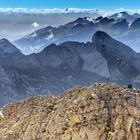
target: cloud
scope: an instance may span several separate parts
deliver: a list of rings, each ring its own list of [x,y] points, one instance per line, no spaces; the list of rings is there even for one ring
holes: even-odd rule
[[[140,10],[132,9],[126,9],[122,7],[122,8],[112,10],[96,9],[97,8],[93,9],[89,9],[75,8],[65,8],[59,9],[61,8],[44,9],[36,9],[20,8],[0,8],[0,13],[11,14],[21,14],[36,15],[40,15],[55,14],[67,14],[72,13],[75,14],[73,13],[81,14],[79,13],[93,14],[97,13],[104,16],[110,15],[115,13],[118,12],[126,11],[130,13],[130,14],[133,13],[131,14],[138,12],[136,13],[140,13]]]
[[[41,26],[36,22],[35,22],[30,25],[35,28]]]
[[[13,13],[17,13],[24,14],[22,13],[29,14],[53,14],[58,13],[56,14],[67,13],[98,13],[98,9],[90,9],[74,8],[67,8],[59,9],[61,8],[46,9],[36,9],[20,8],[0,8],[0,13],[9,13],[9,14]]]
[[[125,11],[129,13],[129,14],[133,14],[136,13],[140,14],[140,10],[134,9],[126,9],[122,7],[123,8],[116,9],[115,8],[114,13],[118,12],[122,12]]]
[[[126,10],[124,7],[122,7],[114,10],[117,12],[122,12]]]

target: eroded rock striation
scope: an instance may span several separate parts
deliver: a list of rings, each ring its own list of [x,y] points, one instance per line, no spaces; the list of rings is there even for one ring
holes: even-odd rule
[[[57,97],[49,96],[39,96],[17,102],[14,104],[10,104],[3,107],[0,111],[0,139],[3,140],[139,140],[140,138],[140,90],[133,90],[113,84],[100,83],[93,86],[88,87],[76,88],[72,89]]]

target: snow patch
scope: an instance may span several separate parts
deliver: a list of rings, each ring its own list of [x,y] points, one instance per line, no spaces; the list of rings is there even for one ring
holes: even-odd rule
[[[48,34],[48,37],[45,39],[49,40],[52,40],[54,38],[54,34],[51,32],[49,36]]]
[[[93,22],[93,19],[89,17],[85,18],[90,22]]]
[[[74,26],[77,26],[78,23],[74,23]]]
[[[37,33],[34,33],[30,36],[32,37],[36,37],[37,35]]]
[[[23,39],[25,39],[37,37],[37,33],[35,32],[31,34],[23,37]]]
[[[29,36],[30,37],[32,38],[37,36],[37,33],[34,33]]]
[[[116,16],[119,18],[123,18],[123,14],[121,13],[120,13]]]
[[[130,22],[128,26],[130,29],[131,24]]]

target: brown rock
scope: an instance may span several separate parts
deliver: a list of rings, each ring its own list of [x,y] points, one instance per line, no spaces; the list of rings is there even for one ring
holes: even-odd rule
[[[66,92],[60,96],[56,97],[43,96],[33,97],[29,99],[10,104],[3,107],[0,112],[0,140],[140,140],[140,90],[133,90],[113,84],[100,83],[95,86],[80,88],[75,88]]]

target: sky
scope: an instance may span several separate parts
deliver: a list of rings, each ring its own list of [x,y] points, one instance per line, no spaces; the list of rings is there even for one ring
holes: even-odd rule
[[[140,5],[140,0],[0,0],[0,7],[5,8],[9,8],[7,7],[14,8],[18,8],[16,7],[25,8],[72,8],[70,7],[77,8],[91,8],[106,9],[110,9],[121,8],[121,7],[129,9],[139,9]]]

